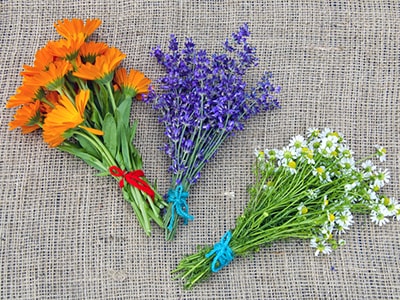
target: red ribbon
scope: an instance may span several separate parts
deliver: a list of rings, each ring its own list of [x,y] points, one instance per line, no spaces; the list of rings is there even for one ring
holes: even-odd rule
[[[120,188],[124,188],[124,179],[129,184],[137,188],[145,193],[150,196],[152,200],[154,200],[155,194],[155,193],[146,181],[140,178],[144,176],[144,172],[141,170],[137,170],[129,172],[124,171],[119,168],[120,167],[115,166],[111,166],[109,169],[111,175],[115,176],[116,177],[122,177],[119,183]]]

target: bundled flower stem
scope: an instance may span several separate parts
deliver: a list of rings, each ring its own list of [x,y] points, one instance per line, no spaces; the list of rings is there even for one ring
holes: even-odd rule
[[[255,86],[249,89],[243,77],[247,71],[257,64],[255,49],[248,44],[247,38],[250,34],[246,23],[223,44],[225,52],[220,54],[216,53],[210,57],[204,49],[196,49],[194,42],[187,38],[183,48],[179,51],[179,45],[175,36],[171,35],[169,51],[164,52],[158,47],[154,49],[152,53],[160,64],[164,67],[167,73],[160,81],[161,93],[151,90],[147,97],[147,102],[152,103],[154,109],[160,112],[159,121],[164,124],[166,128],[165,133],[169,140],[164,146],[164,151],[173,160],[169,170],[173,175],[171,186],[167,196],[168,208],[164,218],[166,230],[166,239],[171,240],[175,235],[180,217],[186,223],[194,218],[189,213],[189,208],[187,203],[190,187],[197,182],[203,167],[215,154],[222,143],[235,132],[244,128],[243,121],[261,112],[280,107],[274,95],[279,92],[280,88],[273,85],[270,81],[273,74],[266,72]]]
[[[298,135],[292,139],[289,145],[283,148],[256,152],[257,159],[254,170],[256,182],[250,189],[250,200],[242,215],[237,219],[235,228],[227,232],[217,244],[201,248],[199,252],[183,258],[173,272],[177,274],[176,277],[184,280],[186,288],[190,288],[230,263],[235,257],[244,256],[256,251],[262,246],[267,246],[276,241],[292,238],[309,239],[311,247],[315,249],[315,255],[326,254],[346,243],[341,236],[354,224],[353,213],[369,214],[372,222],[380,226],[389,222],[390,217],[400,221],[400,205],[397,200],[379,193],[390,177],[388,171],[379,169],[370,160],[374,155],[357,162],[353,159],[353,152],[347,147],[344,139],[339,133],[326,129],[321,132],[317,129],[309,129],[307,138]],[[378,146],[375,154],[383,161],[387,150]]]
[[[81,159],[99,171],[101,176],[112,175],[119,183],[124,197],[131,205],[147,236],[151,233],[150,221],[154,220],[159,226],[163,227],[163,221],[159,212],[164,206],[164,200],[148,182],[144,175],[141,156],[133,144],[137,122],[130,123],[130,114],[133,98],[138,98],[147,93],[150,82],[141,72],[132,69],[129,74],[124,68],[117,68],[126,55],[118,49],[101,42],[87,41],[89,37],[102,22],[97,19],[84,21],[77,19],[57,21],[55,28],[62,38],[56,41],[49,41],[44,47],[37,51],[33,67],[24,65],[23,83],[9,100],[6,107],[10,108],[19,107],[10,125],[10,129],[21,128],[22,133],[29,133],[42,128],[44,141],[50,146],[69,153]]]

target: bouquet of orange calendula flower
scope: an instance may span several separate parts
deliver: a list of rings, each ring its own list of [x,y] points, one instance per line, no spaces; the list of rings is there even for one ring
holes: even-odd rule
[[[88,37],[102,24],[99,19],[86,20],[74,19],[70,20],[64,19],[55,23],[55,28],[62,38],[55,41],[50,41],[36,53],[33,66],[25,65],[22,74],[23,82],[5,106],[9,108],[19,107],[9,125],[11,129],[20,128],[24,134],[42,129],[44,141],[50,146],[69,153],[81,159],[99,171],[101,176],[111,175],[118,180],[124,197],[131,205],[147,236],[151,234],[151,219],[163,228],[160,211],[165,205],[161,197],[144,176],[141,155],[133,144],[137,122],[130,123],[130,114],[133,98],[140,99],[141,95],[147,93],[150,80],[137,70],[128,71],[118,65],[127,56],[118,49],[101,42],[88,41]]]

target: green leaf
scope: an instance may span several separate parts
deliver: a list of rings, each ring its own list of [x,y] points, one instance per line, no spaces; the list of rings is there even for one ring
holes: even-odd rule
[[[130,116],[131,109],[132,103],[132,99],[128,98],[125,98],[119,105],[117,108],[117,117],[118,123],[120,123],[124,125],[125,126],[129,126]]]
[[[130,137],[129,139],[131,144],[133,143],[136,133],[137,126],[138,122],[139,121],[135,120],[132,125],[130,131],[131,131],[130,133]]]
[[[116,156],[115,155],[115,159],[119,167],[124,170],[125,168],[126,170],[125,166],[125,163],[122,155],[121,152],[118,152]]]
[[[99,159],[101,158],[101,155],[99,151],[85,138],[79,135],[76,135],[75,137],[78,141],[81,147],[89,154]]]
[[[131,159],[136,169],[141,169],[142,167],[142,158],[140,153],[134,145],[133,141],[134,141],[137,126],[138,122],[135,120],[132,125],[129,129],[129,143],[131,155]]]
[[[133,170],[133,166],[131,158],[131,148],[129,145],[127,130],[128,128],[124,126],[121,126],[120,125],[118,134],[119,134],[121,141],[121,149],[122,155],[125,165],[128,170]]]
[[[119,147],[118,138],[119,140],[119,135],[117,131],[117,126],[115,121],[113,117],[110,113],[107,113],[104,119],[102,129],[104,133],[103,138],[106,146],[110,152],[110,154],[114,157],[115,157]]]
[[[142,169],[142,158],[140,153],[132,143],[130,144],[131,152],[131,160],[132,160],[134,165],[136,169]]]
[[[108,170],[106,171],[104,171],[97,174],[95,176],[101,177],[108,176],[110,175],[110,171]]]
[[[102,115],[105,116],[109,111],[110,113],[110,106],[109,102],[107,89],[105,88],[103,84],[98,84],[99,88],[98,99],[97,99],[99,104],[101,108]]]
[[[81,159],[86,162],[89,166],[93,167],[98,170],[102,172],[106,172],[108,170],[105,166],[100,160],[93,156],[89,154],[82,148],[72,144],[66,143],[57,147],[62,151],[67,152]]]
[[[95,110],[93,110],[91,115],[90,117],[90,121],[96,125],[95,128],[100,128],[102,123],[103,123],[103,122],[102,118],[96,108]]]

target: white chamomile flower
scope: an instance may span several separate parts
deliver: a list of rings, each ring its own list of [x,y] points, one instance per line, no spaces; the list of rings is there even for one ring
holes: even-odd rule
[[[307,137],[310,138],[317,138],[319,136],[320,132],[321,131],[317,128],[309,128],[307,131]]]
[[[368,200],[372,201],[376,201],[378,200],[378,196],[376,192],[377,191],[375,191],[372,189],[368,189],[367,191],[367,195],[369,199]]]
[[[287,147],[283,147],[282,150],[278,150],[276,157],[279,159],[283,159],[288,160],[295,159],[297,156],[296,149],[295,149],[292,147],[291,147],[285,146]]]
[[[359,200],[353,195],[346,195],[346,199],[347,199],[349,203],[354,204],[358,202]]]
[[[350,210],[348,209],[345,210],[339,214],[336,220],[336,223],[341,227],[343,231],[346,230],[347,230],[351,227],[350,226],[354,224],[353,215],[352,215]]]
[[[382,204],[378,204],[379,212],[383,214],[383,215],[387,217],[387,216],[391,216],[391,213],[386,206],[387,205],[385,205],[381,203]]]
[[[327,239],[331,238],[334,227],[334,224],[329,222],[325,222],[321,227],[319,230],[319,232],[323,237]]]
[[[292,174],[296,174],[297,172],[297,168],[296,170],[297,165],[295,161],[293,160],[291,160],[287,162],[285,166],[288,171]]]
[[[307,214],[308,210],[308,208],[303,204],[305,203],[301,203],[297,208],[299,212],[299,215],[303,215]]]
[[[324,128],[321,133],[320,136],[323,138],[329,136],[332,132],[333,131],[329,128]]]
[[[354,181],[354,182],[346,184],[344,187],[347,192],[354,190],[358,185],[359,187],[359,183],[358,181]]]
[[[333,225],[334,224],[336,219],[336,215],[334,213],[327,211],[327,218],[330,223],[331,224]]]
[[[309,189],[307,192],[309,198],[311,199],[315,199],[317,198],[319,194],[319,190],[317,189]]]
[[[275,161],[277,157],[277,152],[279,151],[275,149],[271,149],[269,150],[265,150],[265,152],[267,155],[269,160],[274,161]]]
[[[387,152],[386,148],[383,147],[379,145],[375,145],[376,151],[375,153],[377,157],[378,157],[381,162],[384,162],[386,159],[386,152]]]
[[[314,154],[313,150],[307,147],[303,147],[301,150],[301,157],[303,162],[304,160],[309,164],[315,164],[314,158]]]
[[[361,164],[363,177],[365,179],[369,179],[372,175],[376,169],[376,168],[375,164],[374,166],[371,160],[367,160]]]
[[[323,203],[321,207],[323,211],[324,210],[326,210],[324,209],[328,206],[329,202],[327,195],[324,195]]]
[[[321,153],[324,157],[328,157],[337,156],[338,154],[337,148],[338,146],[338,139],[336,136],[332,135],[322,138],[321,143],[319,149],[319,153]]]
[[[324,166],[320,166],[313,169],[313,175],[319,178],[320,181],[326,183],[331,181],[331,177],[329,172],[328,172]]]
[[[254,153],[257,158],[261,160],[262,158],[263,160],[265,156],[265,152],[259,148],[255,148]]]
[[[355,169],[355,162],[353,158],[349,158],[345,157],[341,159],[339,163],[343,169],[344,173],[347,174],[351,172],[351,171]]]
[[[393,199],[395,198],[382,197],[381,202],[386,208],[387,210],[387,215],[396,217],[397,212],[400,210],[400,205],[397,200]]]
[[[331,247],[323,240],[314,237],[314,238],[311,239],[310,245],[312,248],[316,248],[315,255],[316,256],[320,255],[319,254],[319,253],[326,254],[330,254],[332,251]]]
[[[396,212],[396,213],[395,217],[397,221],[400,221],[400,210],[399,208]]]
[[[381,226],[386,224],[389,223],[389,219],[385,217],[388,215],[388,212],[385,206],[380,204],[371,211],[370,217],[373,223],[374,223],[377,225]]]
[[[284,165],[289,161],[293,160],[297,158],[297,154],[295,149],[292,147],[285,147],[281,149],[283,150],[278,150],[276,156],[280,161],[282,165]]]
[[[299,135],[298,135],[294,137],[290,140],[289,147],[294,148],[297,153],[300,153],[302,149],[303,148],[307,146],[306,141],[303,136]]]
[[[384,171],[380,170],[375,174],[374,174],[373,178],[375,179],[374,181],[374,185],[377,186],[382,187],[387,183],[389,182],[390,178],[390,174],[388,170],[386,168]]]
[[[342,145],[339,145],[338,149],[337,150],[341,155],[342,156],[348,158],[352,158],[354,156],[354,152],[350,149],[349,149],[346,147]]]

